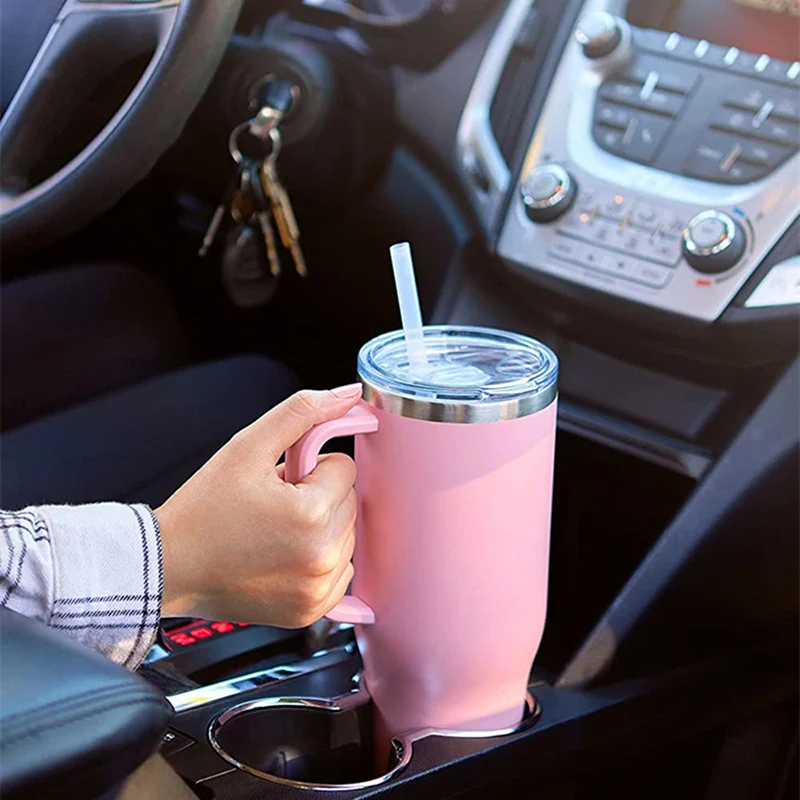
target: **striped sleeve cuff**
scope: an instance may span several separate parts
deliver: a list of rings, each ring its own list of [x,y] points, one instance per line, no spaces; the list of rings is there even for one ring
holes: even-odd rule
[[[69,635],[130,669],[136,669],[147,654],[155,639],[160,619],[163,581],[160,534],[156,518],[147,506],[112,503],[99,503],[80,506],[42,506],[37,509],[47,522],[51,539],[53,566],[52,604],[49,625]]]

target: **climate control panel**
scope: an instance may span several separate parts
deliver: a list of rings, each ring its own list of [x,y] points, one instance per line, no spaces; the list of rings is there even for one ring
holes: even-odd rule
[[[752,61],[746,53],[725,54],[709,44],[687,50],[677,38],[637,29],[618,17],[625,4],[614,0],[588,0],[572,41],[565,49],[531,139],[498,236],[496,250],[508,267],[535,282],[539,275],[549,275],[668,312],[709,322],[717,319],[800,212],[800,125],[797,113],[800,68],[742,71]]]

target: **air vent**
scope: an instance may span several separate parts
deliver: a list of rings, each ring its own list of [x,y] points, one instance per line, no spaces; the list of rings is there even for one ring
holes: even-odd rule
[[[500,150],[507,164],[512,164],[515,149],[543,61],[556,30],[564,5],[561,0],[537,0],[520,28],[518,36],[507,62],[493,99],[490,112],[491,127]]]

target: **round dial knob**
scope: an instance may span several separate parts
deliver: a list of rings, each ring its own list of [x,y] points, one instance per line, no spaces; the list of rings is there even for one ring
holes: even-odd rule
[[[683,233],[683,249],[686,260],[695,269],[701,272],[711,274],[723,272],[734,266],[740,259],[745,251],[746,243],[745,234],[741,226],[726,213],[713,210],[708,210],[700,213],[690,220]]]
[[[610,54],[615,50],[622,40],[622,28],[618,18],[607,12],[592,12],[581,19],[575,31],[575,38],[582,47],[584,55],[591,59],[601,58]]]
[[[567,171],[558,164],[546,164],[537,167],[531,171],[522,184],[521,189],[522,197],[526,212],[530,219],[537,222],[546,222],[554,220],[567,211],[574,201],[577,187],[575,182]]]

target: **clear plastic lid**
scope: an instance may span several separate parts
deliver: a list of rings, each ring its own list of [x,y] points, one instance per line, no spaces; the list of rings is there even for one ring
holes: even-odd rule
[[[428,363],[426,367],[410,367],[403,331],[390,332],[368,342],[359,352],[358,371],[365,384],[365,398],[367,402],[391,412],[420,419],[455,422],[484,422],[515,418],[536,412],[553,402],[557,390],[558,360],[552,350],[537,341],[522,335],[493,329],[462,326],[429,326],[423,330]]]

